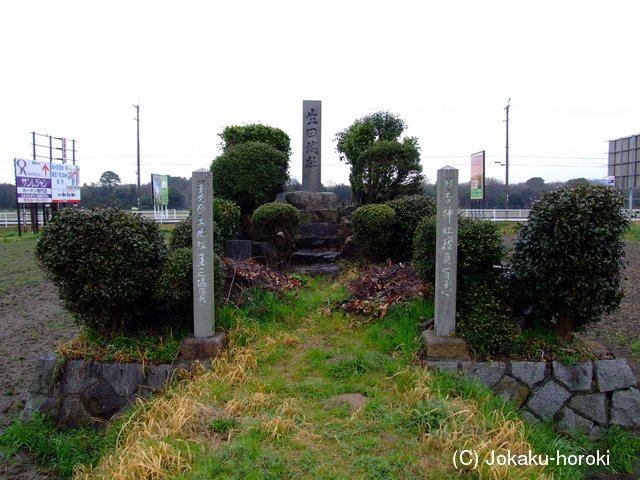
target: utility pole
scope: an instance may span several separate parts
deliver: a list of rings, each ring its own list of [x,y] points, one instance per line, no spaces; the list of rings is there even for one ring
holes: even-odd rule
[[[140,129],[139,122],[140,124],[139,115],[139,104],[137,105],[133,105],[136,110],[136,116],[135,120],[137,125],[137,180],[137,204],[138,210],[140,207]]]
[[[508,104],[505,108],[506,112],[506,149],[505,164],[506,172],[505,176],[506,192],[506,201],[505,206],[508,210],[509,206],[509,118],[510,98]]]

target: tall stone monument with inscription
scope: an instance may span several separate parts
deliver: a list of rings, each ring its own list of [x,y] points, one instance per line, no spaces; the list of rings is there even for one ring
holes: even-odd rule
[[[186,360],[201,358],[215,357],[224,346],[225,333],[214,334],[215,328],[214,316],[215,308],[214,283],[213,217],[212,173],[205,169],[200,169],[192,173],[192,238],[194,335],[183,338],[180,344],[181,354]]]
[[[449,336],[454,333],[456,322],[457,264],[458,228],[458,170],[450,166],[446,166],[437,171],[437,220],[436,225],[435,306],[434,331],[428,330],[423,335],[425,341],[427,357],[442,359],[451,358],[469,358],[468,349],[465,340]]]
[[[447,336],[454,332],[455,327],[457,282],[457,254],[458,232],[458,169],[447,166],[437,171],[437,215],[436,248],[435,323],[435,332],[437,336]]]
[[[303,103],[303,134],[302,185],[303,191],[312,192],[321,192],[321,101],[313,101],[305,100]]]

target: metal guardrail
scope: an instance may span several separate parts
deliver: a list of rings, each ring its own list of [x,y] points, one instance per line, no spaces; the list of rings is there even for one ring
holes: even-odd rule
[[[530,209],[461,209],[460,212],[465,216],[469,218],[478,218],[493,221],[514,221],[523,222],[528,220]]]
[[[151,219],[160,224],[166,224],[177,223],[188,217],[188,210],[181,210],[171,209],[164,212],[159,212],[152,210],[142,210],[138,211],[134,210],[125,210],[129,213],[138,214]],[[0,212],[0,227],[18,226],[17,212]],[[22,224],[31,225],[31,218],[30,211],[26,211],[26,218],[22,218]],[[42,213],[39,211],[38,218],[39,223],[42,224]]]

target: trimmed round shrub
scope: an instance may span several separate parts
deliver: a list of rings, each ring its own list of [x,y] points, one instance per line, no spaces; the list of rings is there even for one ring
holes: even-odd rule
[[[115,333],[132,326],[150,311],[153,285],[166,255],[166,249],[163,237],[157,225],[151,220],[113,208],[67,208],[56,214],[44,229],[36,245],[35,254],[46,275],[58,288],[58,292],[65,308],[71,312],[79,323],[90,328]]]
[[[559,340],[570,341],[571,333],[617,308],[623,297],[622,286],[623,270],[625,265],[623,236],[629,225],[627,214],[623,209],[624,199],[620,192],[605,186],[578,184],[573,186],[565,186],[544,194],[532,207],[528,222],[524,224],[516,241],[512,260],[513,270],[513,287],[516,297],[517,305],[521,311],[531,310],[534,316],[556,330]]]
[[[278,262],[287,261],[295,248],[295,239],[301,219],[296,208],[289,204],[272,202],[262,205],[255,210],[251,219],[254,234],[257,236],[257,240],[273,242],[278,252]]]
[[[171,231],[168,242],[170,250],[177,250],[183,248],[192,248],[192,213],[190,209],[188,216],[183,220],[177,223]]]
[[[391,259],[396,262],[409,261],[413,259],[413,243],[416,229],[418,224],[422,219],[431,217],[436,214],[436,200],[430,197],[426,197],[422,195],[411,195],[397,198],[384,203],[393,209],[395,213],[395,223],[393,227],[393,241],[391,245]]]
[[[214,243],[214,249],[217,255],[224,256],[225,241],[237,238],[238,233],[240,226],[240,209],[234,202],[227,200],[214,197],[213,201],[212,212],[214,223],[213,227]],[[182,248],[192,248],[192,215],[190,210],[188,217],[176,224],[171,232],[169,240],[169,246],[171,250]]]
[[[360,207],[354,211],[351,217],[351,223],[354,235],[361,247],[361,254],[368,260],[375,262],[385,260],[389,255],[389,248],[392,235],[392,227],[395,221],[395,211],[387,205],[381,204],[371,204]]]
[[[278,194],[284,191],[286,183],[289,179],[288,171],[289,161],[289,156],[266,143],[250,141],[227,148],[222,155],[213,160],[210,168],[213,174],[213,188],[215,196],[234,201],[240,206],[242,213],[249,214],[259,206],[266,203],[273,202]]]
[[[460,217],[458,221],[456,325],[456,335],[467,340],[469,346],[477,355],[484,356],[495,353],[503,353],[509,351],[515,338],[515,328],[510,319],[510,300],[506,281],[500,274],[500,270],[494,267],[500,266],[505,259],[506,252],[499,229],[493,222]],[[425,283],[435,284],[436,238],[437,220],[435,216],[420,221],[416,230],[414,244],[414,263],[419,275]]]
[[[188,328],[192,326],[193,318],[193,264],[191,248],[180,248],[171,252],[169,256],[163,265],[159,276],[156,282],[154,292],[154,299],[162,302],[165,307],[175,315],[177,325]],[[220,257],[214,254],[214,292],[216,305],[223,301],[223,292],[225,276]]]

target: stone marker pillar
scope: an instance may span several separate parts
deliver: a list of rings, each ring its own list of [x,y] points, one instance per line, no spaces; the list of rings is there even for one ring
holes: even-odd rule
[[[192,239],[193,293],[194,335],[183,338],[180,343],[180,350],[183,357],[187,360],[214,357],[223,349],[225,340],[225,333],[214,334],[214,315],[215,307],[214,284],[213,216],[212,209],[213,204],[212,183],[212,173],[205,169],[200,169],[192,173]]]
[[[305,100],[303,104],[303,158],[302,187],[303,191],[316,192],[321,192],[321,101],[313,101]]]
[[[213,220],[212,207],[213,203],[212,182],[212,173],[204,168],[193,172],[192,181],[192,240],[193,262],[193,277],[194,337],[199,338],[207,338],[213,336],[214,326],[214,292],[213,269]]]
[[[435,323],[435,336],[447,336],[454,332],[456,321],[457,250],[458,238],[458,170],[449,165],[437,171],[437,217],[436,246]]]

